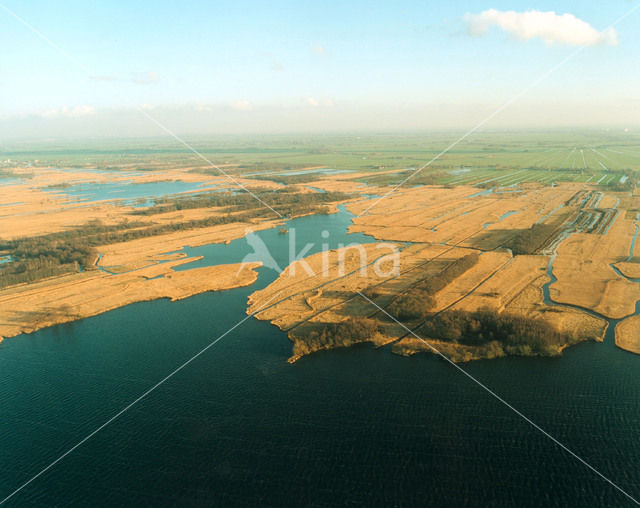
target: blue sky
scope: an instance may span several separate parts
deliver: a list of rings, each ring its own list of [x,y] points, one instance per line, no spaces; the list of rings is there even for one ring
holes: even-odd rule
[[[545,43],[539,36],[524,40],[495,24],[481,35],[471,35],[467,14],[476,15],[490,9],[523,13],[528,10],[570,13],[599,32],[634,6],[634,2],[615,0],[604,2],[456,2],[378,1],[318,2],[281,1],[261,2],[207,2],[39,1],[21,2],[4,0],[5,5],[86,67],[89,73],[56,50],[5,11],[0,9],[0,42],[5,50],[0,55],[0,135],[56,132],[93,129],[97,135],[113,131],[117,123],[125,123],[133,134],[155,134],[154,129],[133,116],[132,109],[140,105],[177,131],[249,131],[377,127],[381,130],[403,128],[467,127],[516,94],[576,49],[575,45]],[[640,75],[640,9],[615,26],[618,44],[591,44],[497,119],[494,125],[622,125],[640,123],[637,92]]]

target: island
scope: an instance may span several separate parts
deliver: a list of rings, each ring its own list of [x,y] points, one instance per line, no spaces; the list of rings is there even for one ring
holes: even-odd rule
[[[350,248],[312,255],[304,260],[313,270],[285,270],[273,284],[250,295],[248,311],[286,331],[293,344],[292,362],[312,352],[366,342],[406,356],[424,352],[441,353],[456,362],[510,356],[558,356],[565,348],[583,341],[603,341],[607,330],[621,320],[615,332],[618,347],[637,353],[639,281],[615,269],[615,264],[624,260],[627,272],[638,265],[634,252],[637,229],[636,209],[640,208],[640,195],[628,192],[606,192],[586,184],[560,183],[550,187],[529,183],[514,189],[482,192],[463,186],[424,186],[401,190],[380,200],[360,201],[347,205],[356,216],[350,230],[372,235],[377,241],[358,249]],[[383,276],[371,269],[383,254],[376,251],[383,241],[396,245],[398,270]],[[258,312],[265,301],[276,297],[277,302]]]

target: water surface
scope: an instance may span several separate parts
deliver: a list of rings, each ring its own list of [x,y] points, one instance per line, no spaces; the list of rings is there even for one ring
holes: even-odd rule
[[[9,506],[74,505],[184,505],[435,506],[631,506],[623,496],[523,420],[445,362],[427,354],[405,359],[368,346],[317,353],[289,366],[291,346],[285,334],[272,325],[250,318],[192,363],[18,494]],[[201,295],[174,303],[164,300],[135,304],[92,318],[3,341],[0,348],[0,499],[8,494],[239,321],[245,314],[247,296],[276,278],[277,272],[261,267],[259,281],[251,287]],[[514,358],[474,362],[464,368],[634,496],[640,496],[640,403],[640,357],[619,350],[609,341],[604,344],[586,343],[567,350],[561,359]],[[296,231],[297,251],[307,242],[317,242],[322,228],[330,232],[329,243],[371,240],[364,235],[345,235],[350,216],[345,210],[338,214],[297,219],[287,225]],[[186,250],[206,257],[199,264],[238,261],[251,251],[245,240]],[[290,237],[273,230],[258,232],[279,264],[287,260]]]
[[[128,205],[134,204],[146,206],[153,204],[154,199],[177,194],[199,190],[203,187],[203,182],[186,182],[178,181],[135,183],[124,181],[117,182],[98,183],[94,182],[73,184],[69,187],[44,189],[52,192],[65,194],[74,200],[80,202],[90,202],[110,200],[119,200]]]

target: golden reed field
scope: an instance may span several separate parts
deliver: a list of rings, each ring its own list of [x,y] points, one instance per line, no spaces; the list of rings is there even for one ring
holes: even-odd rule
[[[516,354],[557,355],[567,346],[585,340],[602,341],[609,321],[614,319],[616,345],[640,354],[640,344],[635,307],[639,298],[640,248],[634,241],[638,228],[639,194],[611,191],[588,182],[547,184],[524,182],[516,186],[481,189],[467,185],[425,185],[394,189],[389,185],[368,185],[361,182],[372,174],[365,171],[319,176],[296,183],[205,175],[189,168],[169,168],[132,176],[84,171],[66,172],[46,166],[24,184],[0,188],[2,240],[39,239],[89,225],[101,231],[122,231],[129,236],[100,236],[106,240],[93,248],[91,262],[83,269],[1,287],[0,336],[9,337],[100,313],[135,302],[160,298],[181,299],[198,293],[249,285],[256,281],[255,262],[240,269],[237,264],[189,269],[190,258],[181,250],[186,246],[227,243],[251,230],[280,227],[284,221],[251,202],[252,216],[246,216],[246,204],[230,208],[225,201],[177,206],[171,201],[141,214],[138,208],[112,200],[72,200],[64,191],[69,184],[126,182],[130,185],[158,182],[188,182],[196,186],[176,199],[183,200],[214,189],[227,193],[242,186],[257,192],[286,192],[293,196],[328,196],[308,207],[299,206],[289,218],[315,212],[334,213],[341,202],[354,217],[349,231],[370,234],[378,243],[311,255],[304,261],[313,271],[285,269],[274,283],[250,296],[247,311],[287,331],[294,345],[292,361],[312,351],[367,341],[405,355],[436,349],[459,361]],[[533,327],[555,337],[547,343],[505,345],[497,330],[515,330]],[[391,244],[399,252],[394,267],[379,246]],[[443,325],[461,329],[459,336],[437,336]],[[371,267],[378,260],[382,274],[361,269],[365,261]]]

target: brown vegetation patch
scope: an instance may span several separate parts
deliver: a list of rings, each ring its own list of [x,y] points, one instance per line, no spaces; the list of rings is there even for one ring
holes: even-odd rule
[[[252,284],[256,280],[259,263],[212,266],[177,272],[172,271],[172,267],[194,259],[185,259],[170,262],[154,267],[118,275],[109,275],[102,272],[86,272],[49,279],[38,283],[10,288],[0,292],[0,336],[10,337],[23,333],[30,333],[42,328],[96,315],[133,303],[163,298],[178,300],[203,292],[229,289]]]
[[[624,350],[638,354],[640,354],[640,316],[633,316],[623,321],[617,325],[615,332],[615,342],[617,346]]]

